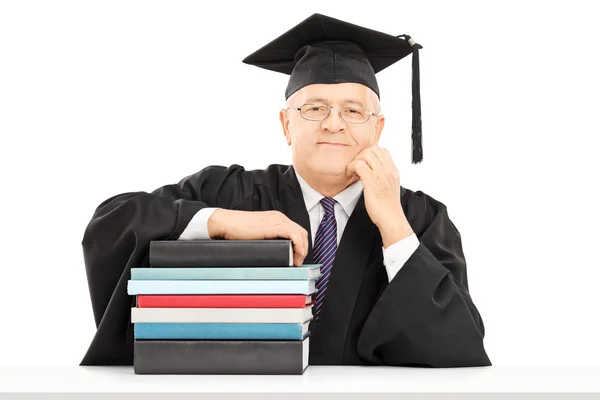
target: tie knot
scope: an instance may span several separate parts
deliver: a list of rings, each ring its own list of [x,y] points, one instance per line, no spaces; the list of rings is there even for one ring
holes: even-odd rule
[[[325,211],[325,216],[334,215],[334,206],[336,202],[336,200],[332,198],[326,197],[320,200],[320,201]]]

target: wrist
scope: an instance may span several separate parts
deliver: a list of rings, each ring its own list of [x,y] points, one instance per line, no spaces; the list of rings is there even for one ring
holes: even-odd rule
[[[406,219],[404,215],[399,218],[392,218],[385,224],[380,226],[379,229],[381,235],[384,248],[387,248],[391,245],[412,235],[414,232],[412,228]]]
[[[208,220],[208,224],[207,226],[208,230],[208,234],[211,239],[217,239],[225,237],[225,225],[224,220],[228,210],[219,208],[220,209],[214,210],[214,211]]]

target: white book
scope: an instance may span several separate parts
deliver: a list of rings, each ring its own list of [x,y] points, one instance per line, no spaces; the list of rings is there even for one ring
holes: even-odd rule
[[[129,295],[148,294],[249,294],[302,294],[309,295],[316,292],[316,280],[128,280],[127,292]]]
[[[312,311],[313,303],[304,308],[142,308],[132,307],[131,323],[157,322],[176,323],[299,323],[301,324],[311,320],[313,316]]]

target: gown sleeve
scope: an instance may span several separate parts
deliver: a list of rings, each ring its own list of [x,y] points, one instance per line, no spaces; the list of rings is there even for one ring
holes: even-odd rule
[[[84,233],[82,243],[84,260],[92,307],[97,331],[80,365],[133,365],[133,329],[130,320],[131,308],[135,303],[135,296],[127,295],[127,286],[131,268],[148,266],[148,255],[150,240],[176,240],[197,212],[206,207],[238,208],[245,200],[252,197],[252,185],[241,166],[235,164],[229,167],[210,166],[181,180],[178,184],[165,185],[151,192],[128,192],[108,198],[97,207]]]
[[[483,321],[469,294],[465,259],[459,232],[449,217],[446,206],[418,190],[409,201],[405,210],[420,243],[416,250],[380,294],[365,323],[359,337],[357,351],[366,364],[424,367],[458,367],[491,365],[483,344],[485,330]]]

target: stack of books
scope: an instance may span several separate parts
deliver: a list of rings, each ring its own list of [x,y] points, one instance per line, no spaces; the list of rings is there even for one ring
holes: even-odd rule
[[[134,325],[134,373],[139,374],[302,374],[308,366],[310,333],[308,327],[313,317],[313,295],[316,291],[316,281],[320,275],[321,264],[306,264],[296,268],[293,264],[293,243],[289,240],[192,240],[188,241],[154,241],[150,243],[149,268],[132,268],[127,294],[136,296],[136,304],[131,310],[131,321]]]

